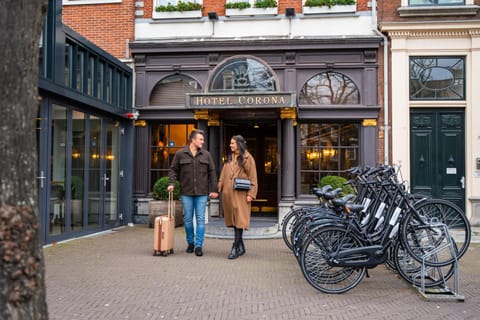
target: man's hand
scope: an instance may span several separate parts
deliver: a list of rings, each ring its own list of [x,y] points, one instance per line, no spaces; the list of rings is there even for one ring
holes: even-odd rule
[[[172,186],[171,184],[170,187],[169,185],[167,189],[168,191],[169,192],[173,192],[174,188],[173,184]]]
[[[218,198],[218,193],[216,192],[211,192],[209,195],[210,198],[214,199]]]

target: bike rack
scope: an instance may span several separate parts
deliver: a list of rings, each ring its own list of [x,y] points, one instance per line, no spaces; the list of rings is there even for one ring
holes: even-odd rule
[[[458,293],[459,285],[459,274],[457,254],[455,248],[454,242],[450,234],[446,225],[441,223],[433,223],[429,225],[433,228],[439,228],[443,229],[446,239],[446,243],[441,245],[426,253],[422,258],[422,265],[420,275],[416,274],[417,279],[419,275],[421,279],[420,281],[421,285],[420,287],[414,286],[423,297],[427,300],[443,300],[441,299],[464,301],[465,297]],[[454,259],[453,266],[454,270],[453,279],[453,290],[448,285],[443,272],[439,266],[438,268],[438,272],[442,280],[442,284],[431,288],[425,288],[425,279],[426,271],[436,267],[431,267],[426,265],[425,260],[437,254],[441,251],[448,249]]]

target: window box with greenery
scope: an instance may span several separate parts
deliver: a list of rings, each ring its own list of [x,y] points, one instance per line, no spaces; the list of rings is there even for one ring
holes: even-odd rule
[[[153,229],[154,221],[157,216],[164,215],[168,215],[168,192],[169,178],[166,176],[161,178],[156,181],[153,187],[152,194],[153,200],[149,201],[148,208],[148,215],[149,227]],[[180,184],[177,180],[174,190],[173,194],[175,213],[175,227],[179,226],[183,224],[183,208],[180,200]]]
[[[229,1],[225,4],[226,12],[226,16],[244,16],[267,15],[274,15],[278,14],[278,4],[276,0],[258,0],[256,1],[252,0],[250,1]]]
[[[303,13],[307,15],[308,14],[313,14],[334,13],[343,13],[356,12],[356,0],[305,0],[303,6]]]
[[[197,2],[187,1],[177,1],[176,4],[169,2],[165,5],[159,4],[155,6],[152,16],[153,19],[165,19],[188,18],[202,18],[202,4]]]

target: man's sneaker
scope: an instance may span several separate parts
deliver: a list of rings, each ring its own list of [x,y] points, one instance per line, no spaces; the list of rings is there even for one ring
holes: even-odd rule
[[[197,247],[196,246],[195,251],[196,256],[201,256],[203,255],[202,248],[203,247]]]
[[[194,244],[188,244],[188,246],[186,250],[187,253],[193,253],[194,251]]]

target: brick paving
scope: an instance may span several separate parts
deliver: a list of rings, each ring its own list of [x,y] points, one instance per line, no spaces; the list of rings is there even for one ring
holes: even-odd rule
[[[204,246],[204,257],[186,253],[183,228],[176,228],[174,254],[166,257],[152,255],[153,231],[144,225],[138,225],[45,247],[47,297],[50,319],[66,320],[71,319],[139,319],[357,319],[480,319],[480,279],[479,275],[480,245],[472,243],[467,253],[460,261],[460,293],[466,297],[464,303],[453,300],[426,301],[410,286],[390,270],[383,266],[370,270],[370,278],[364,278],[355,289],[340,295],[328,295],[317,291],[307,283],[295,258],[282,239],[246,240],[247,254],[235,260],[226,259],[231,246],[231,240],[206,238]]]

